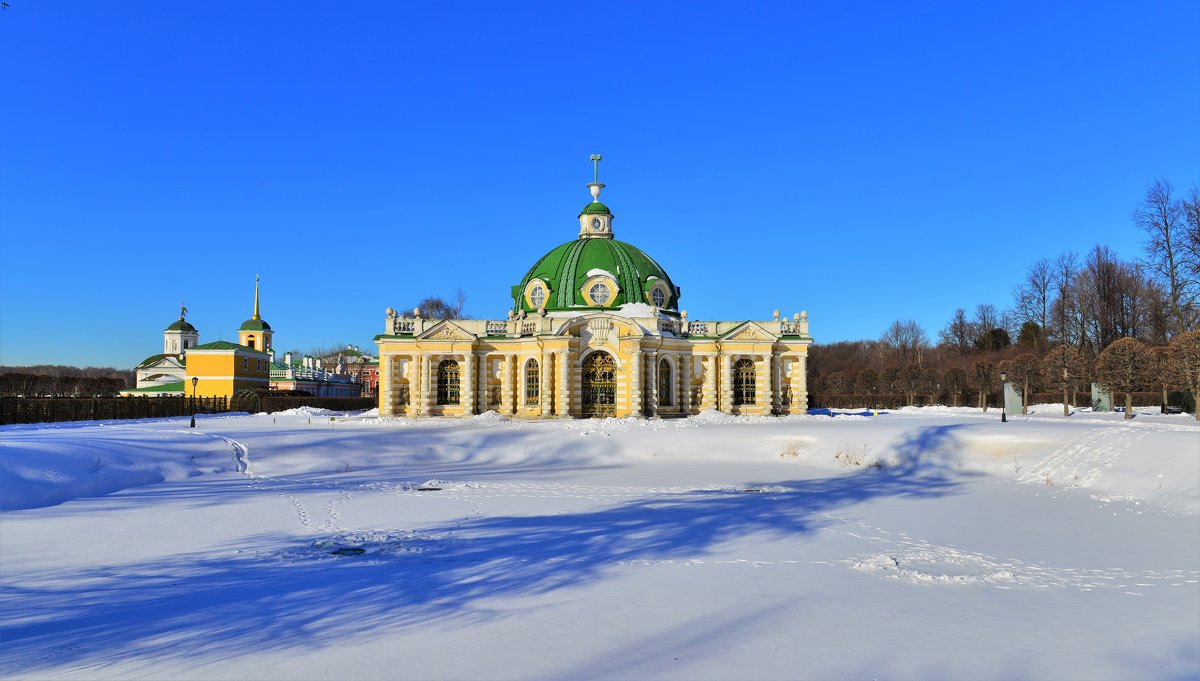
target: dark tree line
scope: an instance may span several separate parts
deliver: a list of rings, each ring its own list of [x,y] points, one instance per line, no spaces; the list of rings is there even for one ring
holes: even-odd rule
[[[810,358],[810,390],[815,394],[906,395],[912,404],[917,395],[941,395],[954,404],[969,393],[986,409],[986,397],[998,391],[1001,370],[1024,391],[1051,390],[1062,392],[1064,404],[1077,400],[1077,393],[1094,380],[1130,397],[1133,391],[1160,391],[1187,390],[1195,394],[1200,375],[1194,362],[1200,327],[1200,195],[1195,187],[1187,196],[1179,196],[1169,182],[1157,181],[1149,188],[1142,203],[1132,212],[1131,221],[1147,235],[1144,253],[1141,259],[1124,260],[1106,246],[1097,245],[1085,254],[1068,253],[1035,262],[1014,289],[1012,309],[1004,310],[985,302],[971,312],[959,307],[932,342],[923,328],[913,320],[897,320],[876,340],[849,341],[812,346]],[[1121,352],[1125,375],[1114,374],[1114,353]]]
[[[135,385],[136,377],[133,371],[108,368],[82,368],[57,365],[38,365],[25,367],[14,367],[0,366],[0,396],[45,397],[105,397],[116,396],[119,391]]]

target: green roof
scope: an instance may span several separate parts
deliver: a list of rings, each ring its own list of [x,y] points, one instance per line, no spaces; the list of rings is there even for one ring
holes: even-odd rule
[[[267,353],[239,344],[221,340],[195,346],[192,350],[245,350],[262,354],[267,354]]]
[[[239,328],[239,330],[245,330],[258,331],[271,330],[270,324],[261,319],[252,319],[245,320]]]
[[[543,279],[551,289],[544,305],[547,310],[565,310],[589,307],[580,290],[589,277],[588,272],[599,268],[615,276],[620,291],[603,307],[612,308],[629,303],[648,303],[646,294],[656,280],[662,280],[671,294],[664,309],[678,310],[678,291],[663,268],[652,258],[633,245],[614,239],[578,239],[560,245],[538,260],[517,285],[513,287],[514,308],[532,312],[536,310],[527,304],[524,293],[527,284],[534,279]]]
[[[145,359],[135,368],[141,368],[152,364],[169,357],[178,359],[178,354],[156,354]]]
[[[167,327],[165,331],[176,331],[195,332],[196,328],[190,323],[181,318]]]
[[[611,212],[606,205],[598,201],[593,201],[585,206],[582,210],[580,214],[610,214]]]
[[[180,392],[184,392],[184,381],[176,381],[178,382],[167,383],[155,386],[150,386],[123,391],[123,392],[140,393]]]

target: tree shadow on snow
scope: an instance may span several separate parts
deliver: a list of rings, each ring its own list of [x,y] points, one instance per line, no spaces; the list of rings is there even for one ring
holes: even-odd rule
[[[880,498],[932,498],[954,493],[964,477],[948,459],[959,425],[922,428],[896,446],[897,464],[881,470],[867,469],[831,478],[763,483],[764,494],[712,489],[642,498],[594,511],[557,515],[479,517],[365,538],[365,555],[340,557],[329,554],[338,542],[320,544],[273,535],[244,538],[237,543],[242,552],[187,554],[139,565],[99,566],[80,571],[22,576],[20,585],[8,577],[0,588],[0,674],[18,674],[77,664],[102,665],[132,658],[161,661],[182,658],[198,664],[264,650],[311,649],[359,636],[370,638],[436,622],[479,623],[511,615],[514,605],[503,598],[534,596],[599,581],[624,561],[699,559],[716,551],[723,542],[747,535],[804,541],[822,528],[828,512]]]

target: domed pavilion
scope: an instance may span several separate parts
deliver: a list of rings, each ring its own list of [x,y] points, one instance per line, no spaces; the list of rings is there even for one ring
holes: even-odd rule
[[[468,416],[488,411],[524,418],[687,416],[711,409],[733,414],[779,415],[804,412],[807,408],[806,359],[811,339],[805,312],[781,319],[777,310],[768,321],[691,321],[680,304],[682,293],[660,262],[634,245],[614,238],[612,210],[598,199],[605,185],[598,180],[599,155],[593,155],[593,181],[587,184],[593,199],[579,212],[577,238],[557,246],[538,258],[511,290],[513,304],[504,320],[427,320],[418,309],[403,315],[388,307],[384,332],[375,338],[380,358],[379,395],[381,416]]]

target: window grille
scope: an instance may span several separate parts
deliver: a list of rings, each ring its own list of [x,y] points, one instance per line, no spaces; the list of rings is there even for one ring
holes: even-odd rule
[[[458,363],[453,360],[444,360],[437,367],[437,405],[456,405],[460,403],[460,375]]]
[[[589,297],[598,305],[603,305],[608,302],[610,295],[609,287],[602,283],[595,283],[589,290]]]
[[[749,359],[740,359],[735,363],[733,373],[733,405],[744,405],[755,404],[756,400],[755,379],[755,369],[753,361]]]
[[[540,374],[538,364],[536,360],[531,359],[526,363],[525,374],[525,405],[537,405],[539,402],[540,384]]]
[[[658,401],[661,406],[672,406],[672,393],[671,388],[672,384],[671,367],[670,363],[665,358],[660,360],[659,364],[658,379]]]

